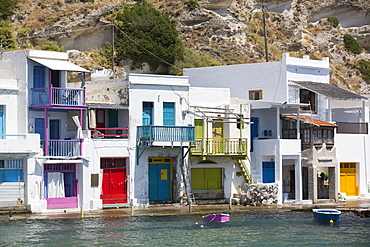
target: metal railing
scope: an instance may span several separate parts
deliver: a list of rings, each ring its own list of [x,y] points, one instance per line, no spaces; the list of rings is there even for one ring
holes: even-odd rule
[[[45,149],[45,155],[50,156],[63,156],[68,157],[77,156],[81,156],[81,150],[82,140],[49,140],[48,143],[48,151],[47,153]]]
[[[363,123],[345,122],[336,122],[337,126],[338,124],[337,133],[340,134],[368,134],[368,123]]]
[[[58,88],[51,87],[49,88],[32,88],[31,90],[32,98],[32,102],[31,106],[86,106],[85,97],[85,89],[80,89]]]
[[[91,128],[91,137],[95,139],[100,139],[123,138],[127,139],[128,137],[128,128]]]
[[[137,126],[137,139],[138,145],[152,145],[153,141],[166,142],[194,142],[195,140],[194,136],[195,127],[191,126]]]
[[[204,138],[202,139],[196,139],[195,142],[195,146],[191,151],[192,155],[197,155],[218,154],[237,155],[246,154],[247,152],[247,139],[245,138],[240,139],[236,138],[232,138],[216,140]]]

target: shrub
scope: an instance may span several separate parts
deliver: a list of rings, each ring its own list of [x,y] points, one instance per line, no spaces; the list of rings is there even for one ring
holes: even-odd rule
[[[348,34],[344,34],[344,38],[345,48],[349,51],[356,54],[360,54],[361,53],[363,49],[361,45],[359,44],[357,40],[350,35]]]
[[[137,4],[124,4],[123,8],[118,9],[107,17],[112,20],[119,29],[118,35],[119,39],[115,44],[116,58],[117,63],[121,59],[129,58],[133,61],[132,65],[133,69],[142,67],[143,63],[148,63],[153,72],[161,65],[168,69],[174,63],[177,57],[182,56],[183,52],[183,45],[178,36],[176,28],[167,15],[161,13],[142,0],[135,3]]]
[[[2,42],[2,47],[7,50],[11,50],[16,48],[16,45],[13,33],[13,31],[11,23],[9,21],[0,19],[0,42]]]
[[[192,9],[194,9],[199,6],[199,3],[194,0],[190,0],[187,2],[187,6]]]
[[[65,52],[65,49],[61,46],[56,43],[58,42],[52,41],[48,41],[47,43],[36,47],[38,49],[43,50],[50,51]]]
[[[328,17],[327,19],[332,25],[332,26],[336,28],[336,26],[337,28],[339,24],[339,20],[335,17]]]
[[[365,81],[368,81],[366,82],[370,83],[370,61],[369,61],[362,59],[358,61],[356,65],[357,65],[357,67],[361,73]]]
[[[170,74],[177,75],[182,75],[183,69],[186,68],[209,67],[210,66],[218,66],[222,65],[222,63],[216,60],[211,58],[207,55],[203,53],[199,54],[191,49],[189,48],[185,48],[184,51],[184,55],[180,58],[176,59],[175,66],[170,69]]]
[[[0,0],[0,19],[6,20],[4,19],[6,19],[14,13],[14,10],[17,5],[17,1],[13,0]]]

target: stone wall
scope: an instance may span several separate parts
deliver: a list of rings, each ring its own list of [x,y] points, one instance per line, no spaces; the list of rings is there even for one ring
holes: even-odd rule
[[[260,183],[256,184],[244,184],[242,188],[241,197],[240,203],[245,206],[247,205],[252,206],[262,206],[266,205],[277,204],[278,200],[278,184],[276,183],[269,183],[267,184]]]

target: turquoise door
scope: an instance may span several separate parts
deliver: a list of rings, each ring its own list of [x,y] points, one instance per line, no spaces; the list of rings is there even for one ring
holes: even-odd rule
[[[171,199],[170,190],[170,164],[149,164],[149,200],[152,201],[165,200],[169,200]]]
[[[153,102],[143,102],[142,122],[143,126],[146,126],[153,125]]]
[[[164,102],[163,105],[163,125],[166,126],[171,126],[175,125],[175,106],[173,102]]]
[[[269,162],[262,162],[262,167],[263,179],[263,183],[271,183],[275,182],[275,162],[273,161]]]

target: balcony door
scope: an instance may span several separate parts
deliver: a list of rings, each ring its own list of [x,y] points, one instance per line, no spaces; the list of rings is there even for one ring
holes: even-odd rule
[[[58,119],[51,119],[50,122],[50,139],[52,140],[56,140],[60,139],[60,120]]]
[[[223,153],[223,126],[222,119],[215,120],[212,125],[212,144],[213,142],[212,148],[212,152],[215,153]]]
[[[142,122],[143,126],[146,126],[153,125],[153,102],[143,102]]]
[[[175,125],[175,104],[172,102],[164,102],[163,105],[163,125],[166,126],[171,126]]]

